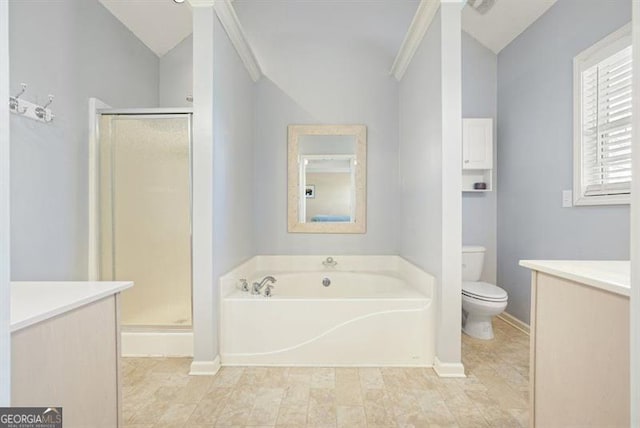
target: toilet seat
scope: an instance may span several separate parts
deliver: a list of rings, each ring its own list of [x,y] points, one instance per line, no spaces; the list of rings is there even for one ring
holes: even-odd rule
[[[462,283],[462,294],[468,297],[489,302],[505,302],[508,298],[507,292],[503,289],[493,284],[484,282],[466,281]]]

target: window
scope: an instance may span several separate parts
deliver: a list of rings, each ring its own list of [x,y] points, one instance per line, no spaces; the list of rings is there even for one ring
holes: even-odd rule
[[[603,39],[574,58],[574,205],[628,204],[630,200],[631,174],[632,88],[632,69],[631,26],[627,25]]]

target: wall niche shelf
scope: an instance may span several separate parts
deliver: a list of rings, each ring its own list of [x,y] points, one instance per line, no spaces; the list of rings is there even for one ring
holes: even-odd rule
[[[490,192],[493,188],[492,178],[493,174],[493,118],[465,118],[462,120],[463,128],[462,190],[464,192]],[[474,189],[474,183],[486,183],[486,189]]]

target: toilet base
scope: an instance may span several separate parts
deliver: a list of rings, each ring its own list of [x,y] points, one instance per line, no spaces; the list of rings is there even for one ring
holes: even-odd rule
[[[472,314],[463,310],[463,318],[462,331],[468,335],[477,339],[486,340],[490,340],[494,338],[492,323],[492,316]]]

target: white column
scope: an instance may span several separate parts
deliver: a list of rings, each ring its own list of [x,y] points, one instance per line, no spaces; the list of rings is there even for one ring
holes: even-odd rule
[[[462,147],[461,124],[462,111],[461,66],[461,9],[464,3],[459,0],[441,0],[441,67],[442,103],[442,266],[439,325],[436,348],[437,356],[434,367],[439,376],[456,377],[465,377],[461,357],[461,248],[462,244],[461,231],[462,227],[461,186],[461,153]]]
[[[10,156],[9,133],[9,111],[8,107],[9,91],[9,7],[7,1],[0,1],[0,406],[10,406],[10,355],[10,224],[9,220],[10,210]]]
[[[632,0],[633,23],[632,28],[633,60],[633,133],[632,172],[631,215],[631,234],[630,238],[631,252],[630,328],[630,384],[631,388],[630,395],[630,407],[631,411],[630,426],[635,427],[640,426],[640,113],[640,73],[640,34],[640,0]]]
[[[213,204],[213,137],[213,80],[214,22],[216,18],[213,1],[190,0],[193,12],[193,146],[193,221],[193,309],[194,359],[191,366],[191,375],[211,375],[216,373],[221,365],[218,352],[217,323],[214,308],[214,290],[218,290],[213,278],[213,223],[214,219]]]

